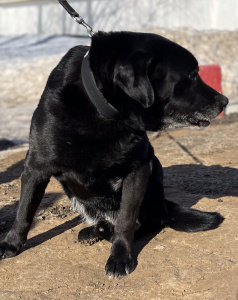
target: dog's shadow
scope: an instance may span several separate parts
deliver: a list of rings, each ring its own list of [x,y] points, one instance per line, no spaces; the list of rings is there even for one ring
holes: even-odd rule
[[[164,170],[164,183],[166,199],[173,201],[183,206],[191,207],[204,197],[211,199],[217,199],[222,202],[222,197],[229,196],[238,197],[238,169],[227,167],[223,167],[219,165],[208,166],[193,164],[186,165],[177,165],[163,168]],[[139,255],[142,250],[161,230],[153,233],[145,234],[133,243],[133,255],[136,262]]]
[[[23,171],[24,167],[24,159],[22,159],[6,169],[5,171],[1,172],[0,173],[0,182],[1,184],[10,182],[20,177]]]
[[[219,165],[205,166],[201,164],[199,165],[190,164],[186,165],[176,165],[164,168],[164,180],[165,194],[168,199],[176,202],[184,206],[190,207],[196,204],[201,198],[205,197],[211,199],[215,199],[230,196],[238,197],[238,169],[229,167],[223,167]],[[185,198],[182,196],[185,195]]]

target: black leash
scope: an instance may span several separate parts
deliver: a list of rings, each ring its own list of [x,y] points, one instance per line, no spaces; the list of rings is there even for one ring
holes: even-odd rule
[[[105,99],[103,95],[99,90],[97,86],[92,72],[90,67],[89,56],[88,52],[83,59],[81,68],[81,72],[83,84],[89,98],[96,108],[99,113],[103,116],[108,119],[115,119],[119,114],[117,110]],[[87,30],[88,34],[91,39],[94,33],[92,29],[83,19],[69,4],[66,0],[57,0],[76,22],[84,26]]]
[[[58,0],[58,1],[63,7],[70,15],[75,21],[81,25],[83,25],[87,30],[87,32],[90,38],[92,37],[94,33],[92,27],[87,24],[84,20],[69,4],[66,0]]]

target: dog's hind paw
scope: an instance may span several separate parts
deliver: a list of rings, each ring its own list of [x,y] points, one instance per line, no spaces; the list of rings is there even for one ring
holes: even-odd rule
[[[90,226],[92,227],[87,227],[81,230],[78,235],[78,242],[89,245],[93,245],[94,244],[98,241],[100,240],[96,231],[95,230],[95,226]]]
[[[79,241],[82,245],[87,246],[91,246],[95,244],[101,240],[98,238],[93,238],[95,239],[91,239]]]
[[[130,257],[129,257],[125,259],[119,259],[113,256],[110,256],[105,267],[106,273],[106,275],[110,278],[120,278],[129,274],[135,269],[135,265],[134,260]]]

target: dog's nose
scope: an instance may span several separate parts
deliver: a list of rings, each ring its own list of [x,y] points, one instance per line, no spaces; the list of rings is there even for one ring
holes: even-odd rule
[[[227,97],[223,95],[218,95],[217,97],[216,95],[216,100],[219,101],[219,102],[222,107],[226,107],[229,101]]]
[[[224,107],[228,105],[229,101],[227,97],[223,96],[221,101]]]

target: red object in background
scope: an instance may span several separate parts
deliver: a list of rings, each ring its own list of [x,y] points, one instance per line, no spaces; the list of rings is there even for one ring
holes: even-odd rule
[[[213,88],[220,93],[222,93],[221,81],[222,77],[221,73],[221,69],[219,65],[201,65],[203,66],[199,66],[199,74],[204,82]],[[222,111],[220,115],[217,117],[221,117],[224,115],[224,111]]]

